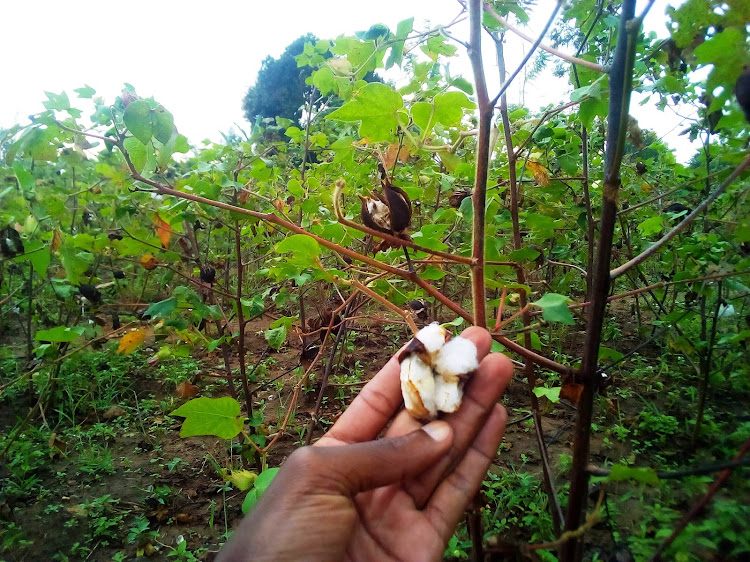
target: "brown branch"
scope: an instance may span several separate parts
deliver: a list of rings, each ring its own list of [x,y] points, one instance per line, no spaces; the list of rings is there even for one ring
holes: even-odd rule
[[[481,49],[482,19],[482,0],[469,0],[470,46],[468,53],[474,78],[479,117],[475,181],[472,196],[473,209],[472,254],[471,274],[472,278],[472,294],[475,326],[487,327],[486,314],[484,265],[485,253],[485,218],[487,183],[490,156],[489,152],[492,118],[494,110],[494,102],[489,99],[483,65]]]

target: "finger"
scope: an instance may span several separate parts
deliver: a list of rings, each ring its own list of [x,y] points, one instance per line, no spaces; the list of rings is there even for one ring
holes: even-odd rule
[[[307,483],[310,489],[336,492],[352,496],[360,492],[402,481],[416,476],[424,471],[448,450],[452,442],[453,434],[450,425],[442,421],[435,421],[414,432],[402,436],[337,447],[306,447],[295,451],[285,465],[287,471],[296,474],[304,474],[306,478],[315,480]]]
[[[401,405],[402,401],[399,376],[400,366],[395,355],[386,364],[364,387],[334,425],[321,440],[332,439],[345,443],[356,443],[375,439]],[[318,441],[320,445],[329,444]]]
[[[461,337],[471,340],[477,346],[477,359],[480,363],[490,351],[492,340],[488,331],[479,327],[470,327],[462,332]],[[401,435],[408,433],[417,429],[423,424],[409,415],[405,412],[398,414],[391,424],[386,433],[386,437]]]
[[[455,436],[450,451],[423,474],[411,481],[405,483],[405,487],[412,497],[417,507],[422,508],[443,478],[461,461],[510,381],[513,373],[513,365],[507,357],[501,354],[493,353],[483,359],[477,372],[467,384],[461,406],[456,413],[448,415],[443,419],[451,425]]]
[[[468,505],[479,489],[490,465],[496,456],[507,422],[507,412],[503,406],[496,404],[482,429],[455,470],[438,486],[424,511],[426,516],[445,541],[449,539]]]

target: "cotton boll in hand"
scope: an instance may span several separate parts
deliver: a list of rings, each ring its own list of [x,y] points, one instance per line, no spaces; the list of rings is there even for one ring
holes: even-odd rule
[[[479,368],[476,345],[471,341],[460,336],[446,342],[450,334],[436,322],[419,331],[416,336],[404,349],[398,358],[401,363],[401,386],[406,408],[413,417],[423,420],[434,419],[439,411],[450,413],[457,411],[461,404],[463,384],[468,377]]]
[[[437,418],[437,409],[435,401],[435,378],[431,367],[422,361],[418,355],[414,354],[402,360],[400,376],[402,392],[406,408],[413,417],[422,420],[430,420]]]

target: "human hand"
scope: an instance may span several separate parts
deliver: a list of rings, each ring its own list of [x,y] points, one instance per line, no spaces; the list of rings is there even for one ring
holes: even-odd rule
[[[485,329],[475,327],[464,330],[462,337],[472,340],[477,346],[480,365],[476,374],[467,382],[459,411],[424,426],[403,410],[393,417],[402,404],[398,361],[394,356],[364,388],[336,423],[314,446],[297,449],[286,461],[272,483],[220,553],[217,560],[439,560],[449,539],[467,506],[478,490],[500,444],[507,420],[505,409],[496,403],[509,383],[513,370],[511,361],[502,354],[490,353],[491,338]],[[392,418],[383,438],[377,438]]]

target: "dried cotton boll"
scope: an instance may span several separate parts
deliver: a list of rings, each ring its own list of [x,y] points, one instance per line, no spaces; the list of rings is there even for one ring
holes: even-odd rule
[[[430,420],[437,418],[437,410],[435,402],[435,378],[431,367],[423,362],[419,355],[413,354],[402,360],[400,376],[402,393],[406,408],[415,419]]]

